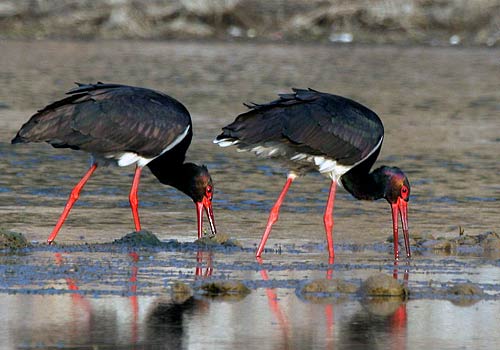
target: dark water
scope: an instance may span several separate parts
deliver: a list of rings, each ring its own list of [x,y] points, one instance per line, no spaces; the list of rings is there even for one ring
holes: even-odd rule
[[[48,248],[40,243],[30,250],[0,256],[3,326],[0,332],[0,343],[6,348],[101,346],[116,344],[130,348],[154,344],[161,347],[206,348],[351,348],[492,348],[498,343],[500,272],[498,251],[486,252],[476,246],[445,254],[418,248],[410,264],[398,267],[398,280],[406,281],[411,292],[409,301],[371,303],[356,295],[339,298],[305,300],[295,292],[308,280],[329,275],[357,284],[377,273],[393,274],[391,246],[385,239],[391,234],[390,210],[386,202],[358,202],[341,189],[335,207],[336,262],[329,272],[322,220],[329,182],[317,174],[295,180],[270,239],[263,266],[256,262],[252,254],[263,230],[268,212],[285,181],[284,171],[271,162],[212,145],[211,141],[221,127],[245,110],[241,102],[266,102],[292,87],[310,87],[351,97],[374,109],[384,121],[386,136],[378,164],[396,165],[405,170],[411,180],[410,232],[413,237],[457,236],[460,229],[472,235],[499,230],[500,91],[497,78],[500,65],[498,50],[472,49],[332,46],[292,46],[240,44],[161,42],[0,42],[0,167],[0,228],[21,232],[33,242],[43,242],[51,231],[71,189],[88,167],[87,155],[53,148],[45,144],[11,146],[9,141],[28,116],[72,87],[72,82],[117,82],[160,89],[182,101],[193,115],[195,138],[187,158],[208,164],[216,185],[214,208],[219,230],[242,242],[244,249],[219,249],[212,253],[200,252],[192,245],[162,249],[127,249],[80,244],[111,242],[134,229],[127,198],[133,169],[100,168],[86,186],[58,238],[58,243],[79,246]],[[139,194],[142,225],[164,241],[192,242],[197,234],[193,202],[173,189],[162,186],[145,170]],[[252,293],[239,299],[209,298],[198,294],[183,301],[171,296],[170,287],[178,280],[195,287],[203,278],[195,274],[197,265],[205,271],[210,264],[214,278],[244,281]],[[486,291],[485,297],[462,302],[445,292],[450,285],[471,281]]]

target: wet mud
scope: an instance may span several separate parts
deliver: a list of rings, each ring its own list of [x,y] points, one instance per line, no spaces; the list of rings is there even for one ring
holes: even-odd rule
[[[140,231],[135,231],[128,234],[121,238],[114,241],[113,244],[124,244],[128,246],[138,247],[139,246],[160,246],[161,242],[156,235],[149,231],[144,230]]]
[[[220,244],[210,238],[210,245],[200,245],[199,240],[191,242],[180,242],[176,240],[160,241],[156,235],[148,231],[131,232],[112,242],[75,244],[67,245],[62,244],[28,243],[22,234],[2,230],[2,237],[7,237],[14,244],[3,250],[0,260],[8,262],[9,278],[3,281],[4,291],[25,292],[40,294],[72,291],[48,289],[27,289],[22,287],[22,281],[35,281],[39,285],[50,285],[53,279],[58,280],[58,274],[71,274],[71,279],[84,281],[106,273],[115,268],[122,272],[135,265],[137,269],[141,264],[146,279],[154,279],[153,275],[148,277],[148,270],[155,267],[178,271],[179,276],[167,285],[172,294],[183,294],[191,296],[199,292],[206,295],[245,294],[260,288],[281,288],[294,290],[301,298],[316,297],[346,296],[350,299],[361,300],[367,297],[400,297],[406,300],[433,298],[454,300],[456,296],[471,296],[495,300],[500,297],[500,288],[493,282],[480,284],[454,279],[446,283],[435,279],[423,280],[408,277],[413,274],[450,275],[464,273],[471,276],[471,271],[482,266],[496,266],[496,260],[477,259],[476,254],[470,254],[467,266],[459,257],[441,260],[440,254],[394,262],[389,254],[369,246],[337,245],[339,253],[334,264],[328,264],[324,246],[284,247],[274,252],[267,250],[267,259],[254,259],[254,248],[226,244],[229,236],[222,237]],[[143,289],[144,295],[157,295],[165,293],[156,280],[150,284],[151,290]],[[50,272],[39,275],[47,262],[58,273],[52,276]],[[259,271],[261,277],[257,279],[240,277]],[[309,273],[316,275],[324,273],[324,277],[311,279]],[[293,278],[288,274],[295,270],[297,277]],[[100,293],[91,289],[83,293]],[[277,274],[277,278],[269,279],[270,274]],[[315,262],[317,254],[320,258],[323,262]],[[107,281],[101,281],[102,287],[106,286]],[[105,288],[101,292],[111,292]],[[439,266],[444,260],[446,265]],[[392,274],[379,272],[384,270]],[[468,257],[462,253],[461,258]]]
[[[420,237],[414,238],[415,245],[420,248],[431,250],[447,252],[454,252],[454,253],[467,251],[472,252],[487,252],[496,253],[500,252],[500,235],[495,232],[486,232],[478,235],[470,235],[462,233],[458,235],[432,235],[427,238]]]

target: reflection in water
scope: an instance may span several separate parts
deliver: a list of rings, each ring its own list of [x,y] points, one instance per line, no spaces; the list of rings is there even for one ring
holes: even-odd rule
[[[197,309],[206,310],[209,304],[207,301],[196,299],[189,293],[173,294],[169,301],[162,298],[155,302],[151,310],[144,320],[144,334],[140,335],[140,315],[138,289],[138,264],[140,257],[137,252],[132,251],[128,254],[131,260],[130,275],[127,291],[125,292],[129,301],[129,307],[125,312],[128,317],[130,344],[139,344],[144,343],[166,349],[182,348],[186,325],[184,321],[186,317],[192,314]],[[72,304],[67,315],[61,315],[61,319],[65,321],[65,328],[69,330],[68,338],[63,340],[64,345],[78,344],[78,340],[89,336],[89,344],[109,344],[109,338],[91,337],[95,329],[103,329],[107,332],[112,328],[118,326],[118,322],[112,323],[107,317],[105,324],[101,324],[99,313],[95,311],[91,302],[79,289],[77,279],[66,277],[66,283],[71,296]],[[196,257],[195,278],[209,278],[213,272],[212,259],[213,253],[197,250]],[[58,252],[53,254],[57,265],[62,266],[65,259],[62,253]],[[204,273],[202,265],[205,256],[207,266]]]
[[[145,321],[145,332],[144,336],[147,343],[162,349],[177,349],[186,348],[186,339],[188,336],[186,333],[188,319],[199,310],[201,314],[206,313],[209,306],[209,302],[195,298],[189,293],[173,293],[170,300],[166,300],[160,299],[150,312]],[[213,272],[212,259],[213,253],[210,251],[197,250],[196,256],[195,279],[211,277]],[[204,273],[202,268],[203,262],[205,256],[207,266]]]
[[[138,340],[138,323],[139,305],[137,293],[137,281],[138,268],[137,263],[139,259],[139,255],[135,252],[130,252],[129,255],[132,259],[131,274],[129,281],[130,283],[129,292],[130,296],[129,297],[132,315],[131,330],[131,343],[136,344]]]
[[[290,329],[289,323],[287,317],[281,309],[278,300],[278,296],[276,290],[273,288],[266,288],[266,293],[269,307],[271,311],[275,316],[278,321],[279,325],[282,335],[283,348],[288,349],[290,345]],[[260,272],[261,276],[264,281],[269,281],[268,273],[266,269],[261,269]],[[259,257],[255,258],[259,264],[263,265],[263,259]]]
[[[341,332],[343,338],[342,343],[365,349],[406,349],[407,339],[407,322],[406,303],[402,302],[400,298],[383,298],[380,300],[373,299],[363,302],[364,308],[359,311],[349,318],[349,322],[344,323]]]
[[[0,301],[6,325],[0,332],[0,344],[10,343],[14,347],[60,347],[153,345],[162,348],[177,346],[184,348],[206,348],[212,346],[224,349],[247,347],[266,349],[303,348],[343,348],[410,349],[428,346],[437,341],[441,344],[470,344],[471,335],[466,326],[486,317],[481,344],[487,344],[497,337],[493,329],[498,319],[498,301],[480,302],[471,307],[456,306],[448,301],[412,300],[408,303],[400,299],[360,299],[356,296],[308,299],[304,301],[293,292],[298,271],[275,261],[253,265],[235,264],[229,265],[226,253],[218,257],[217,272],[221,267],[223,275],[261,281],[263,288],[257,283],[251,294],[242,299],[208,299],[195,294],[166,295],[164,287],[151,294],[148,288],[148,275],[167,276],[168,283],[180,280],[165,270],[157,271],[163,262],[149,258],[147,252],[124,253],[113,257],[127,268],[113,280],[110,275],[118,272],[113,264],[108,271],[83,269],[84,264],[98,263],[94,256],[81,260],[77,252],[51,253],[51,261],[55,260],[61,273],[50,283],[57,285],[57,280],[63,280],[65,290],[55,294],[45,289],[38,290],[42,295],[19,293],[15,295],[5,294]],[[175,252],[167,264],[175,266],[175,276],[179,276],[177,269],[182,268],[184,272],[181,278],[188,285],[198,278],[205,278],[216,257],[210,252]],[[300,279],[324,276],[343,278],[354,274],[360,277],[374,272],[375,268],[366,270],[333,268],[323,265],[315,270],[306,270]],[[405,283],[410,283],[407,265],[400,261],[400,266],[385,265],[385,269],[391,271]],[[111,285],[116,285],[121,289],[114,292],[110,289],[99,295],[95,280],[90,278],[89,270]],[[411,273],[419,278],[420,267]],[[446,340],[438,340],[444,335],[448,336]],[[430,274],[433,267],[426,266]],[[250,249],[247,255],[254,256]],[[453,276],[455,269],[447,276]]]
[[[367,349],[406,349],[407,315],[406,301],[399,297],[378,297],[376,298],[365,298],[362,302],[363,307],[350,318],[348,322],[341,322],[342,328],[340,342],[345,345]],[[270,310],[278,322],[282,337],[282,348],[288,349],[294,343],[289,319],[280,306],[276,289],[272,288],[266,288],[266,294]],[[325,349],[335,349],[335,325],[334,304],[340,301],[335,296],[333,300],[329,298],[309,299],[309,301],[314,300],[324,305]],[[404,272],[403,279],[403,285],[407,286],[409,278],[409,270],[407,265]],[[264,281],[269,281],[268,271],[263,267],[260,271],[261,276]],[[398,280],[398,261],[394,261],[393,277]],[[333,268],[327,268],[326,279],[333,279]],[[257,257],[257,261],[260,265],[264,263],[263,259]]]
[[[198,250],[196,254],[196,260],[197,264],[195,270],[195,276],[200,277],[211,277],[213,272],[212,259],[213,255],[212,251],[205,252],[201,250]],[[207,266],[205,272],[204,274],[203,272],[202,264],[203,262],[203,258],[205,254],[207,257]]]
[[[72,343],[84,332],[92,329],[93,316],[91,303],[87,299],[86,297],[79,293],[79,288],[75,279],[68,277],[66,279],[68,290],[73,291],[71,294],[71,301],[72,305],[70,309],[70,315],[61,315],[61,318],[69,317],[69,320],[65,326],[70,332],[70,337],[69,341]],[[58,265],[63,265],[64,261],[63,257],[61,253],[54,253],[55,263]]]
[[[344,338],[342,342],[352,346],[367,349],[407,349],[407,323],[408,319],[407,310],[407,301],[399,296],[397,297],[365,297],[362,301],[363,308],[354,314],[349,320],[349,322],[343,324],[343,329],[341,332]],[[407,288],[409,277],[409,270],[406,266],[403,277],[403,283]],[[393,278],[398,280],[398,261],[394,261]]]
[[[72,344],[77,339],[84,338],[86,329],[89,336],[93,335],[96,327],[100,327],[98,314],[94,311],[91,303],[85,295],[80,292],[78,285],[78,280],[70,277],[66,277],[66,281],[68,288],[72,293],[70,292],[72,304],[70,310],[71,316],[70,339],[66,340]],[[139,302],[137,294],[137,279],[139,255],[135,252],[130,252],[129,255],[132,261],[130,272],[130,277],[128,285],[128,290],[125,294],[129,295],[128,297],[130,309],[128,313],[130,316],[130,328],[129,335],[131,344],[137,344],[139,337],[138,331],[139,315]],[[64,258],[62,253],[58,252],[54,254],[55,263],[60,266],[64,264]],[[103,338],[102,340],[94,339],[96,343],[102,342],[107,343],[107,339]],[[82,328],[82,317],[85,321],[86,327]],[[114,324],[106,324],[106,331]]]
[[[209,305],[207,301],[197,300],[192,296],[187,296],[183,299],[175,298],[169,301],[161,301],[157,303],[146,319],[145,324],[145,338],[148,344],[153,344],[163,349],[179,349],[186,348],[186,338],[188,338],[187,330],[189,322],[189,318],[199,309],[206,309]]]

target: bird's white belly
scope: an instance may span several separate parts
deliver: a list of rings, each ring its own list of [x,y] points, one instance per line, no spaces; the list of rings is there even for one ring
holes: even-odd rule
[[[157,157],[149,158],[143,157],[138,155],[138,154],[131,152],[127,152],[122,154],[117,158],[117,162],[118,166],[122,167],[134,164],[137,164],[137,166],[142,167],[146,165],[154,159]]]
[[[305,153],[299,153],[282,143],[269,143],[264,145],[259,145],[251,147],[246,147],[238,148],[238,151],[249,151],[254,152],[257,156],[265,158],[276,158],[282,160],[291,171],[295,173],[303,173],[316,170],[328,177],[336,181],[354,166],[350,165],[348,166],[339,164],[336,160],[323,156],[318,156]],[[230,145],[228,144],[222,144],[223,147]]]
[[[141,156],[136,153],[132,152],[126,152],[103,155],[92,155],[96,159],[104,160],[105,163],[114,161],[118,166],[123,167],[135,164],[140,167],[143,167],[149,163],[166,152],[170,150],[180,143],[187,135],[189,131],[190,127],[189,125],[177,138],[163,149],[158,155],[151,157],[145,157]]]
[[[309,163],[313,167],[317,168],[318,172],[336,181],[354,166],[349,165],[349,166],[339,164],[336,160],[323,156],[315,156],[303,153],[295,153],[290,159],[291,161],[299,163]]]
[[[335,181],[339,181],[340,177],[359,164],[371,156],[381,146],[383,139],[383,135],[377,144],[365,157],[354,164],[350,165],[344,165],[340,164],[334,159],[323,156],[297,152],[293,147],[289,147],[285,143],[277,142],[269,142],[258,145],[241,145],[239,140],[224,139],[212,141],[222,147],[227,147],[233,145],[237,145],[240,152],[247,151],[252,151],[258,156],[266,158],[276,158],[285,162],[292,173],[298,174],[316,170]]]

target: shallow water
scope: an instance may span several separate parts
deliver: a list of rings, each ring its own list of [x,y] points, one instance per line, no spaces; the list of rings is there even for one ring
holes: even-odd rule
[[[166,348],[178,344],[186,348],[231,347],[294,348],[343,348],[363,345],[374,348],[457,348],[487,348],[498,343],[500,275],[499,251],[485,252],[478,248],[444,254],[417,248],[410,265],[398,267],[400,281],[408,269],[409,302],[386,303],[383,311],[356,296],[308,301],[298,296],[294,290],[311,278],[324,278],[328,272],[322,217],[329,181],[317,174],[298,179],[291,188],[268,243],[263,266],[254,261],[253,251],[262,233],[268,212],[285,181],[284,171],[271,162],[210,144],[221,127],[245,110],[241,102],[266,102],[292,87],[310,87],[351,97],[374,109],[385,123],[386,136],[378,164],[396,165],[405,170],[411,182],[410,227],[411,236],[457,236],[461,227],[469,235],[498,230],[500,186],[498,180],[500,143],[499,124],[500,102],[498,49],[416,48],[384,47],[112,41],[108,42],[24,42],[0,41],[0,167],[0,227],[23,233],[30,241],[45,242],[71,190],[89,164],[87,155],[40,144],[11,146],[9,140],[33,112],[72,88],[72,82],[117,82],[160,89],[183,102],[193,115],[195,137],[187,158],[207,164],[216,184],[214,207],[218,229],[241,242],[245,249],[221,249],[203,254],[203,270],[210,259],[214,277],[242,280],[253,292],[240,300],[211,299],[200,295],[174,304],[168,288],[177,280],[196,285],[197,249],[190,245],[180,248],[139,250],[136,262],[128,249],[101,246],[47,247],[40,242],[32,249],[0,257],[3,279],[0,287],[2,308],[7,327],[0,331],[0,343],[12,348],[158,344]],[[385,241],[391,233],[390,207],[384,202],[361,202],[339,189],[335,210],[336,262],[329,274],[357,284],[376,272],[393,273],[391,245]],[[56,240],[65,245],[111,242],[134,228],[127,201],[132,169],[100,168],[87,185]],[[139,194],[142,225],[164,241],[192,242],[196,235],[194,206],[186,196],[159,184],[147,170],[143,175]],[[469,281],[477,283],[487,295],[467,306],[442,293],[449,285]]]

